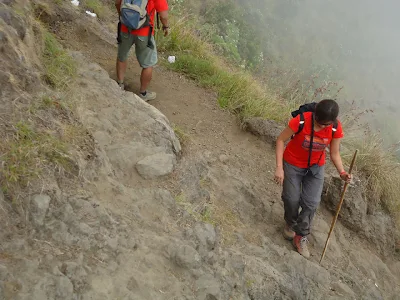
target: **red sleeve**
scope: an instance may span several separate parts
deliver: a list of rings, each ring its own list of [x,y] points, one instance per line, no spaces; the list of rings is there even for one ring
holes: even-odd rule
[[[344,136],[344,134],[341,122],[339,121],[338,120],[338,124],[336,132],[333,134],[333,138],[343,138]]]
[[[154,5],[157,12],[160,12],[168,10],[168,5],[167,0],[154,0]]]
[[[294,118],[293,118],[289,121],[288,125],[292,130],[292,131],[296,133],[298,131],[300,123],[300,115],[299,115]]]

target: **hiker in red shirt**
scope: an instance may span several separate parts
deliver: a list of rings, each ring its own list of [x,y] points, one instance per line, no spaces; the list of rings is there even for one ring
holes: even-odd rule
[[[154,37],[154,21],[155,13],[158,12],[163,25],[162,29],[164,33],[164,36],[168,35],[168,7],[167,0],[148,0],[144,1],[132,0],[115,0],[115,5],[120,16],[120,21],[118,24],[118,54],[116,66],[118,85],[124,90],[124,79],[126,71],[128,54],[132,46],[135,45],[135,51],[137,59],[142,69],[140,80],[140,90],[139,96],[146,101],[152,100],[156,98],[156,93],[148,91],[147,88],[152,78],[153,66],[158,62],[156,45]],[[140,10],[140,5],[143,5],[143,10],[146,9],[148,15],[148,19],[144,25],[138,29],[132,29],[125,25],[127,18],[131,18],[132,12],[131,8]],[[121,10],[127,7],[129,12],[125,15]],[[132,21],[138,21],[134,19]]]
[[[339,151],[340,139],[344,136],[341,123],[337,118],[339,113],[339,105],[333,100],[326,99],[319,102],[309,111],[300,113],[289,121],[288,125],[281,133],[277,139],[276,148],[276,166],[275,179],[278,184],[283,184],[282,199],[284,203],[284,218],[286,222],[283,233],[286,239],[293,240],[293,244],[298,252],[305,257],[309,257],[309,251],[307,247],[307,236],[310,232],[310,225],[321,199],[324,179],[325,159],[325,149],[329,146],[331,159],[343,181],[351,181],[351,176],[344,169]],[[293,137],[285,148],[284,143]]]

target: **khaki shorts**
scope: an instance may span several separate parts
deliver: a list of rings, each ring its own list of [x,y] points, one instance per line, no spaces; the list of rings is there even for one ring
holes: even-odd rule
[[[154,50],[147,47],[148,41],[148,36],[141,36],[133,35],[129,33],[120,32],[121,39],[121,43],[118,44],[118,60],[122,62],[126,61],[128,57],[129,52],[132,46],[135,45],[135,51],[137,59],[139,63],[142,68],[146,68],[153,67],[158,61],[156,44],[153,35],[151,38],[154,46]]]

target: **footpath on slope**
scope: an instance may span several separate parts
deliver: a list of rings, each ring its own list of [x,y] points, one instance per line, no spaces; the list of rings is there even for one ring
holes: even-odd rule
[[[79,65],[78,76],[72,88],[77,98],[78,117],[97,142],[95,161],[80,162],[84,180],[78,187],[65,185],[61,182],[52,182],[43,189],[52,198],[36,196],[32,203],[47,203],[47,207],[38,206],[38,215],[31,216],[38,223],[29,236],[7,237],[1,249],[15,254],[16,258],[2,258],[6,262],[0,268],[0,280],[7,282],[2,287],[7,299],[205,299],[396,299],[399,292],[399,262],[389,257],[385,261],[374,253],[375,249],[338,222],[323,267],[317,263],[328,232],[331,215],[321,207],[315,220],[311,243],[313,255],[310,260],[303,259],[281,235],[283,210],[279,187],[272,182],[274,159],[273,147],[254,136],[241,130],[234,117],[217,106],[215,95],[196,86],[194,82],[160,67],[156,69],[151,87],[158,93],[158,99],[148,105],[129,92],[121,92],[113,79],[116,53],[115,36],[95,20],[72,11],[62,11],[65,23],[47,20],[65,46],[80,53],[71,53]],[[176,168],[170,175],[144,180],[136,170],[136,163],[146,157],[160,154],[168,172],[170,164]],[[127,76],[128,88],[136,90],[140,71],[131,54]],[[189,133],[180,156],[178,144],[167,119]],[[142,170],[143,174],[151,175],[149,170]]]

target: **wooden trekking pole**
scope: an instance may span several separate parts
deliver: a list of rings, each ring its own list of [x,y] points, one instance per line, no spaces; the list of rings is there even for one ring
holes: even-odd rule
[[[319,263],[321,264],[322,261],[325,255],[330,238],[332,232],[338,217],[342,204],[344,200],[344,196],[348,186],[348,182],[345,182],[345,184],[341,194],[341,197],[337,207],[336,213],[333,219],[330,229],[321,258]],[[358,151],[359,150],[356,150],[353,157],[349,170],[349,174],[351,174],[356,158]]]

